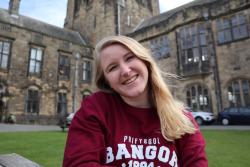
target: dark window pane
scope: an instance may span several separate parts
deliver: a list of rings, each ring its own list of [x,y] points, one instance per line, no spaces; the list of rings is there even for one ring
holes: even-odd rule
[[[234,81],[233,84],[233,88],[234,92],[238,92],[236,93],[240,92],[239,82],[238,81]]]
[[[197,35],[193,35],[192,38],[192,42],[191,40],[192,44],[192,47],[194,47],[198,46],[198,36]]]
[[[189,106],[194,110],[198,110],[211,111],[211,109],[209,107],[209,98],[207,94],[207,89],[205,89],[200,85],[195,85],[193,86],[187,90],[187,102],[188,106]],[[190,91],[192,96],[191,98],[190,96]]]
[[[202,94],[202,89],[200,85],[198,87],[198,93],[199,95]]]
[[[0,41],[0,50],[2,53],[3,47],[3,41]]]
[[[207,44],[206,39],[206,38],[205,34],[200,34],[200,44],[202,45],[206,45]]]
[[[206,47],[202,47],[202,51],[201,49],[202,53],[202,56],[201,54],[202,61],[208,61],[208,57],[207,48]]]
[[[225,38],[224,31],[220,31],[219,33],[218,31],[218,39],[219,43],[224,43],[225,42]]]
[[[224,32],[225,34],[224,38],[225,36],[225,42],[228,42],[232,40],[232,37],[230,29],[226,29]]]
[[[59,64],[62,65],[64,65],[64,59],[61,55],[59,59]]]
[[[152,39],[150,43],[150,48],[153,55],[156,59],[160,59],[165,58],[169,56],[169,50],[170,52],[168,41],[167,36],[163,36],[159,38]]]
[[[234,18],[233,16],[231,20],[232,22],[232,26],[237,26],[239,24],[238,19],[237,15],[236,17],[235,15]]]
[[[230,28],[230,20],[228,19],[224,19],[223,22],[223,29]]]
[[[26,103],[27,108],[26,111],[32,113],[38,113],[39,111],[39,94],[37,90],[28,90],[28,95]]]
[[[196,35],[197,34],[197,30],[196,26],[194,26],[190,28],[191,34],[192,35]]]
[[[91,67],[91,63],[88,61],[84,61],[83,64],[83,73],[82,80],[84,81],[88,81],[88,83],[91,79],[91,71],[92,71]]]
[[[249,92],[248,94],[244,94],[245,106],[250,107],[250,99]]]
[[[249,91],[249,84],[248,80],[243,80],[242,83],[242,88],[244,93],[248,93]]]
[[[191,106],[191,98],[187,98],[187,104],[190,108]]]
[[[61,55],[59,58],[59,65],[58,69],[59,75],[66,77],[68,79],[70,75],[70,61],[69,57]]]
[[[194,63],[198,63],[199,61],[199,56],[200,54],[198,48],[193,48],[193,61]]]
[[[57,113],[63,113],[61,112],[66,113],[67,113],[67,94],[65,93],[58,93],[58,100],[57,109]]]
[[[223,20],[219,19],[221,20],[217,20],[216,23],[216,25],[218,30],[222,30],[223,28]]]
[[[202,70],[203,66],[200,66],[202,60],[203,61],[208,60],[209,55],[206,49],[207,47],[207,37],[211,36],[211,35],[206,28],[206,24],[201,24],[189,27],[188,26],[184,28],[183,28],[177,36],[178,39],[179,53],[180,64],[181,63],[180,69],[183,75],[185,75],[203,72],[205,70]],[[202,47],[204,47],[203,51],[202,53]]]
[[[187,52],[187,58],[188,64],[193,62],[193,50],[192,49],[188,49]]]
[[[237,113],[237,111],[238,113],[237,108],[230,108],[229,111],[231,113]]]
[[[241,37],[248,37],[247,25],[241,25],[239,28],[240,33]]]
[[[191,91],[192,96],[196,96],[196,90],[194,86],[193,88],[192,86]]]

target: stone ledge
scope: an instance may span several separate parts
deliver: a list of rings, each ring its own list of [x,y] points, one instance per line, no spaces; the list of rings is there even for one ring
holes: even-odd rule
[[[23,157],[15,153],[10,153],[12,154],[8,154],[0,155],[0,167],[43,167],[38,164]]]

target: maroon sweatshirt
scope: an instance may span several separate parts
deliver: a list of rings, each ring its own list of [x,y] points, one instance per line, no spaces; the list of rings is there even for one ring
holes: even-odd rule
[[[185,135],[180,139],[173,142],[166,141],[163,137],[160,130],[160,122],[155,108],[136,108],[125,103],[118,95],[101,92],[97,92],[87,98],[82,102],[81,107],[74,117],[74,118],[69,129],[63,163],[63,167],[97,167],[102,166],[137,167],[208,167],[205,151],[205,142],[199,130],[198,129],[194,135]],[[191,115],[190,118],[195,123]]]

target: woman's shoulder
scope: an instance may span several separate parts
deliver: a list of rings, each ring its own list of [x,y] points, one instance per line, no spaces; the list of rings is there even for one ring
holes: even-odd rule
[[[80,117],[84,118],[93,117],[91,116],[98,117],[102,117],[106,115],[110,109],[111,104],[114,98],[112,94],[110,93],[105,92],[101,91],[97,91],[99,92],[95,92],[90,95],[89,95],[82,100],[80,109],[79,109],[77,113]]]
[[[87,100],[91,100],[95,101],[98,100],[98,102],[107,101],[111,100],[112,99],[116,99],[115,96],[117,96],[113,93],[106,92],[102,91],[99,91],[95,92],[92,94],[86,97]]]
[[[100,108],[102,110],[108,109],[112,106],[113,106],[118,103],[119,103],[119,97],[115,93],[111,93],[102,91],[97,91],[90,95],[85,98],[82,102],[82,106],[94,106],[96,108]]]

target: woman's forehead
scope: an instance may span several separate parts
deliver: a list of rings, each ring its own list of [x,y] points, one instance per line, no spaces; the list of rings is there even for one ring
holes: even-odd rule
[[[114,44],[104,47],[100,52],[101,57],[103,55],[111,55],[119,53],[131,52],[132,51],[125,46],[121,44],[117,43],[118,44]]]

